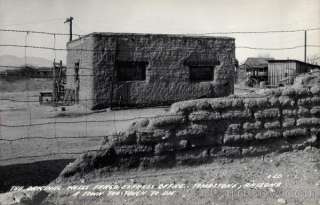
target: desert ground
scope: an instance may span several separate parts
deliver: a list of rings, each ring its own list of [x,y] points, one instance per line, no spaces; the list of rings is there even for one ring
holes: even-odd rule
[[[166,107],[138,109],[116,110],[103,110],[98,112],[94,112],[80,106],[67,106],[65,111],[48,105],[40,105],[38,101],[40,91],[16,91],[14,92],[0,92],[0,97],[1,101],[0,106],[0,145],[0,192],[8,191],[12,185],[43,185],[48,183],[55,178],[66,165],[81,154],[90,150],[98,150],[105,136],[113,133],[125,130],[136,118],[153,116],[166,112]]]
[[[0,140],[0,166],[15,164],[29,163],[43,160],[64,159],[74,158],[84,151],[98,149],[105,136],[124,130],[137,118],[155,116],[167,111],[167,107],[161,107],[138,109],[111,110],[92,111],[80,106],[66,106],[66,111],[47,105],[39,105],[39,91],[17,91],[15,92],[1,92],[0,97],[1,101],[0,106],[0,121],[3,126],[0,127],[0,138],[5,140]],[[237,87],[234,93],[244,95],[254,91],[252,89]]]
[[[127,172],[117,173],[105,178],[84,179],[72,184],[57,184],[54,180],[64,166],[81,153],[91,149],[97,149],[106,135],[126,129],[135,118],[145,117],[157,115],[167,111],[167,107],[123,110],[105,110],[97,112],[89,111],[79,106],[66,107],[66,111],[48,106],[39,106],[38,99],[39,91],[2,93],[1,96],[2,102],[0,106],[1,114],[1,134],[1,139],[12,140],[26,136],[25,140],[9,141],[1,140],[0,145],[0,171],[2,175],[0,185],[4,187],[6,192],[11,185],[24,185],[24,190],[7,192],[0,195],[0,204],[16,205],[21,204],[151,204],[292,204],[320,205],[320,150],[311,146],[295,152],[273,153],[264,156],[238,159],[217,159],[212,163],[199,166],[183,167],[155,170],[134,170]],[[61,191],[35,191],[29,186],[45,185],[50,182],[49,187],[59,186]],[[238,87],[235,92],[244,95],[253,91]],[[51,139],[28,139],[34,136],[53,138]],[[41,176],[34,176],[33,172],[38,169],[43,170],[35,175],[44,174]],[[26,100],[35,102],[17,102],[13,100]],[[31,127],[26,126],[18,127],[27,124],[39,124]],[[33,155],[45,155],[42,157],[27,157]],[[78,138],[61,138],[66,136],[70,136]],[[77,153],[75,154],[54,154],[61,153]],[[37,179],[47,177],[47,180]],[[80,121],[80,123],[68,123]],[[83,190],[83,186],[88,188]],[[109,187],[119,187],[113,189]]]
[[[61,108],[56,108],[46,105],[39,105],[38,99],[39,91],[31,91],[29,92],[13,92],[1,93],[0,99],[10,99],[8,100],[2,100],[0,105],[2,126],[0,132],[1,139],[12,140],[20,138],[26,138],[22,140],[12,141],[0,140],[0,165],[6,165],[33,162],[48,159],[74,158],[79,154],[58,154],[61,153],[80,153],[92,149],[97,149],[104,137],[110,134],[117,132],[122,131],[136,118],[153,116],[165,112],[165,107],[156,108],[118,110],[93,112],[80,106],[72,106],[66,107],[66,111],[61,111]],[[38,156],[41,155],[49,155],[44,157],[33,157],[27,158],[29,156]],[[50,139],[36,138],[32,139],[32,137],[42,137]],[[18,101],[30,101],[28,102],[16,102]],[[18,158],[22,156],[26,158]]]
[[[69,204],[80,205],[91,204],[95,205],[110,204],[182,204],[217,205],[226,204],[233,205],[238,204],[242,205],[247,204],[254,205],[258,204],[271,205],[277,204],[308,205],[320,205],[320,149],[308,147],[305,149],[294,152],[274,153],[260,157],[236,159],[218,159],[213,163],[192,167],[185,167],[157,170],[137,171],[122,173],[105,178],[97,178],[92,181],[84,179],[72,184],[58,184],[52,183],[46,188],[51,187],[52,191],[31,191],[27,189],[0,194],[0,201],[4,204],[12,205],[25,204]],[[62,191],[52,189],[59,186]]]

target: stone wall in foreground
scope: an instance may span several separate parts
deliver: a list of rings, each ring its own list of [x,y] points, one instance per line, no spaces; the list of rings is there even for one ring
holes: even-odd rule
[[[103,170],[104,173],[135,168],[143,169],[195,164],[209,162],[217,158],[229,158],[261,155],[272,152],[280,152],[301,149],[307,146],[319,146],[320,120],[320,87],[296,89],[292,88],[278,89],[266,91],[263,96],[247,98],[233,97],[204,99],[178,102],[172,105],[169,112],[165,115],[141,120],[134,123],[126,132],[108,137],[100,152],[83,155],[62,172],[60,177],[81,176],[94,170]]]

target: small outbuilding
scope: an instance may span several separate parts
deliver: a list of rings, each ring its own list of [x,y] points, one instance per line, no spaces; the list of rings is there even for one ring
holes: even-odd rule
[[[267,83],[268,81],[268,62],[269,60],[273,60],[273,58],[253,57],[249,57],[245,62],[245,63],[240,66],[240,70],[245,71],[247,76],[246,77],[248,81],[249,85],[253,86],[258,85],[263,82]]]
[[[289,60],[269,60],[268,63],[268,82],[270,86],[282,86],[289,85],[293,83],[296,76],[302,73],[306,73],[309,72],[314,69],[320,69],[320,66],[307,63],[297,60],[293,60],[287,59]]]
[[[208,97],[217,97],[226,96],[233,93],[234,86],[235,58],[235,39],[228,37],[198,36],[165,34],[107,33],[92,33],[67,43],[68,52],[67,57],[67,89],[75,89],[76,101],[85,105],[92,109],[98,109],[113,106],[149,106],[169,104],[177,101]]]

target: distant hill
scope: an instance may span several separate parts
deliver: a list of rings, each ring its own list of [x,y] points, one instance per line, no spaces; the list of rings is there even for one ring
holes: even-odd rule
[[[25,64],[25,60],[24,57],[19,57],[12,55],[1,55],[0,58],[0,65],[13,66],[21,66]],[[52,64],[53,62],[47,59],[39,57],[27,57],[27,64],[36,67],[52,67]],[[15,68],[1,68],[0,66],[0,71],[7,70],[11,70]]]
[[[53,89],[53,82],[51,79],[39,78],[34,78],[30,79],[22,79],[15,81],[11,81],[1,80],[0,78],[0,92],[13,92],[32,91],[48,91]]]
[[[48,74],[48,72],[44,74],[43,78],[38,76],[44,73],[37,73],[46,71],[45,67],[49,69],[52,65],[53,62],[47,59],[39,57],[27,57],[27,67],[24,67],[25,63],[24,57],[19,57],[12,55],[0,55],[0,65],[13,66],[17,67],[21,66],[21,68],[14,68],[0,67],[0,72],[7,70],[8,76],[6,77],[0,77],[0,92],[12,92],[25,91],[27,90],[26,85],[28,85],[28,90],[48,90],[52,89],[52,80]],[[30,76],[35,77],[39,78],[30,78]],[[14,76],[14,78],[11,77]]]

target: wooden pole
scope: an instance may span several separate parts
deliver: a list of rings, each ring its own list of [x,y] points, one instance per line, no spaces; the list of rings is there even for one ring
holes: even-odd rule
[[[70,16],[69,19],[68,17],[64,23],[69,23],[69,41],[72,41],[72,22],[74,18]]]
[[[304,61],[306,64],[307,58],[307,32],[305,29],[304,34]]]

